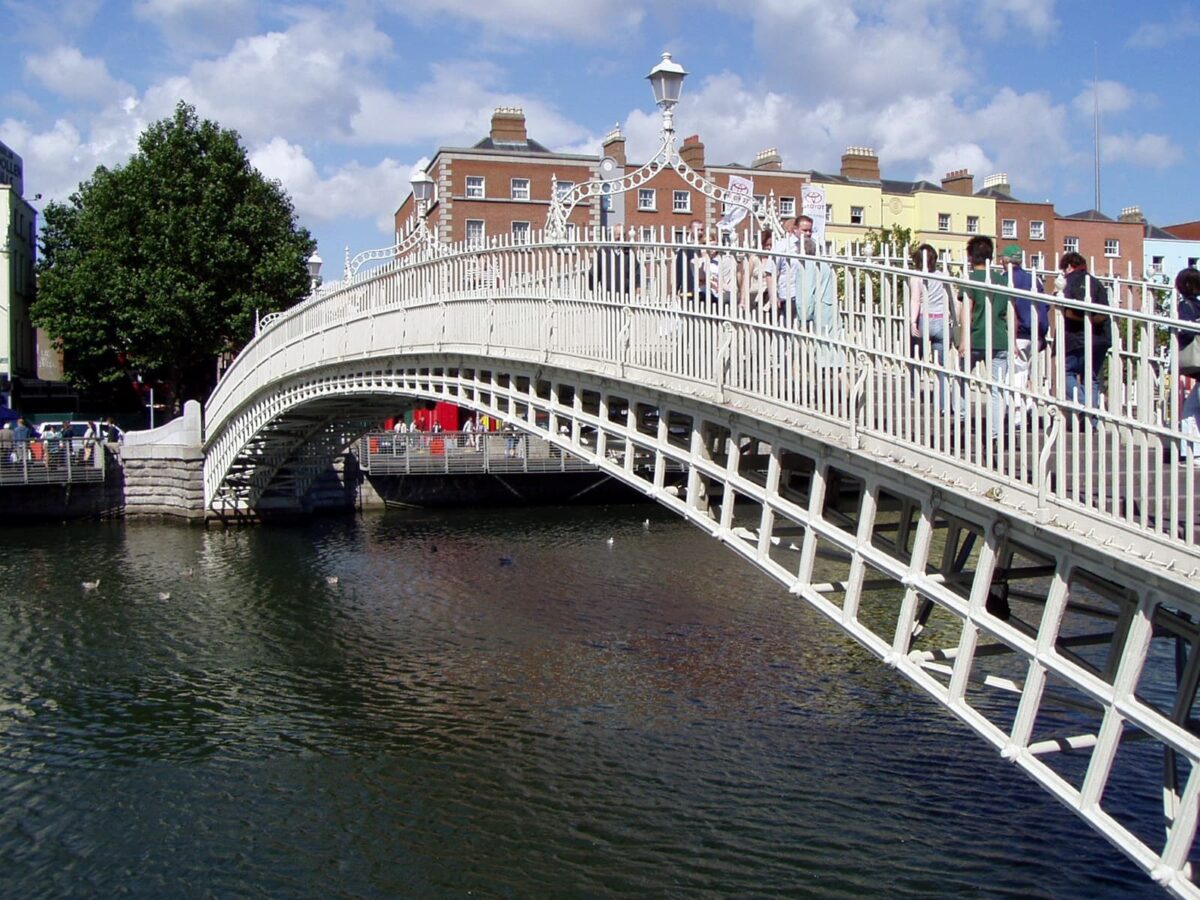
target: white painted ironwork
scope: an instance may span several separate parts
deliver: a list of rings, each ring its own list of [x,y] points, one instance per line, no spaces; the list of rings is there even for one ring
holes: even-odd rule
[[[397,241],[390,247],[360,252],[351,259],[348,246],[345,252],[345,280],[353,280],[367,263],[382,261],[394,262],[414,251],[434,255],[441,251],[441,245],[435,232],[426,225],[425,220],[410,216],[403,233],[397,235]]]
[[[1198,897],[1189,861],[1195,842],[1200,750],[1192,713],[1200,671],[1200,555],[1197,530],[1198,467],[1182,423],[1175,341],[1188,328],[1147,284],[1108,278],[1114,349],[1103,358],[1101,404],[1066,393],[1063,343],[1031,352],[1028,381],[1017,383],[996,361],[1020,349],[984,316],[973,367],[953,351],[934,356],[928,337],[911,338],[910,271],[874,259],[789,256],[742,246],[611,241],[596,233],[571,243],[552,238],[452,249],[437,258],[413,258],[317,296],[272,320],[234,361],[206,407],[205,491],[213,511],[234,516],[302,503],[308,487],[333,456],[409,399],[442,400],[505,420],[641,489],[762,568],[955,714],[1173,892]],[[1000,304],[1051,299],[1060,336],[1067,308],[1095,312],[1094,305],[969,281],[958,264],[925,276]],[[1127,811],[1132,776],[1153,777],[1162,790],[1164,815],[1151,829]],[[1083,350],[1086,371],[1099,351],[1087,337]],[[777,281],[799,300],[780,308]]]
[[[776,237],[784,236],[784,227],[776,208],[772,191],[765,204],[760,204],[751,196],[724,188],[706,179],[687,164],[676,150],[673,111],[679,99],[686,73],[680,65],[673,61],[669,52],[663,52],[661,61],[648,74],[662,117],[660,146],[652,157],[638,169],[618,179],[593,179],[573,185],[571,189],[560,193],[556,177],[552,176],[551,201],[546,223],[546,234],[559,240],[567,237],[570,214],[579,203],[625,193],[637,189],[665,169],[672,169],[691,187],[717,202],[742,208],[753,214],[762,228],[769,228]]]
[[[618,179],[592,179],[575,184],[569,191],[560,192],[557,187],[557,180],[552,178],[552,198],[547,216],[546,231],[548,235],[562,239],[567,236],[570,213],[581,203],[603,197],[623,194],[641,187],[667,168],[674,170],[687,185],[719,203],[737,206],[745,209],[755,217],[761,228],[770,229],[775,236],[783,236],[785,229],[778,213],[772,192],[763,205],[752,197],[728,189],[709,181],[685,162],[676,149],[674,132],[664,130],[661,144],[650,160],[636,170]]]

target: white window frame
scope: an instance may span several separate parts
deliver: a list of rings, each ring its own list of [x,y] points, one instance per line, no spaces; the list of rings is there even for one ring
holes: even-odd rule
[[[529,240],[532,233],[531,224],[529,221],[515,220],[511,222],[511,233],[515,243],[526,242]],[[524,226],[519,229],[518,226]]]
[[[531,199],[531,180],[528,178],[511,178],[510,186],[511,192],[511,199],[519,201],[527,201]],[[523,189],[518,186],[523,184]]]
[[[639,240],[645,242],[651,242],[655,240],[657,236],[655,227],[653,226],[644,225],[640,227],[639,234]]]
[[[1017,239],[1017,219],[1003,219],[1001,225],[1001,237],[1005,239]]]
[[[1063,253],[1075,252],[1079,252],[1080,240],[1078,236],[1064,236]]]
[[[485,245],[486,241],[486,224],[484,219],[467,219],[465,222],[465,235],[468,246],[477,247],[481,247]],[[477,225],[479,234],[476,239],[472,239],[472,226]]]
[[[834,221],[833,216],[833,204],[826,203],[825,215],[826,223],[829,224]]]
[[[967,233],[972,235],[980,233],[980,216],[968,215],[966,218],[966,229]]]
[[[951,214],[939,212],[937,215],[937,230],[940,232],[949,232],[951,229]]]
[[[575,184],[573,181],[563,181],[561,180],[556,182],[556,188],[559,199],[563,199],[574,188]]]
[[[1045,220],[1031,220],[1029,223],[1029,240],[1045,240]]]
[[[865,207],[859,206],[850,206],[850,225],[865,225]]]
[[[1120,241],[1116,238],[1106,238],[1104,242],[1104,254],[1106,258],[1115,258],[1120,257]]]
[[[1030,255],[1029,260],[1029,268],[1033,271],[1039,271],[1045,268],[1045,258],[1043,253],[1039,252]]]
[[[639,188],[637,196],[637,207],[638,211],[648,211],[653,212],[657,211],[656,198],[657,200],[657,191],[653,188]]]
[[[683,226],[675,226],[672,230],[672,241],[675,243],[683,243],[688,240],[690,228]]]
[[[692,209],[691,198],[691,192],[686,190],[673,190],[672,195],[672,211],[675,213],[685,213],[690,214]]]
[[[780,197],[779,205],[779,212],[781,216],[795,217],[796,213],[796,197]]]
[[[484,199],[486,196],[486,178],[482,176],[467,175],[465,183],[465,197],[468,199]]]

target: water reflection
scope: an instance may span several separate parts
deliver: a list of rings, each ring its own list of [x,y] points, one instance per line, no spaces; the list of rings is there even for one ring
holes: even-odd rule
[[[1149,881],[1014,770],[999,767],[991,750],[773,583],[687,525],[641,508],[380,515],[295,528],[219,532],[144,524],[13,530],[0,569],[0,732],[0,858],[12,894],[347,895],[713,894],[1093,896],[1102,890],[1151,895]],[[83,578],[101,578],[100,590],[83,592]]]

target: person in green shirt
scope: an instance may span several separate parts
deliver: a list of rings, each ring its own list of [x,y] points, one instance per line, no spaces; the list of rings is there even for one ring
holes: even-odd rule
[[[960,350],[965,358],[969,358],[971,368],[982,361],[987,365],[991,381],[991,397],[988,428],[993,441],[1002,435],[1006,403],[1001,394],[1000,385],[1007,382],[1009,373],[1008,295],[972,287],[962,290],[962,321],[970,324],[962,336]],[[990,237],[978,235],[969,240],[967,246],[970,280],[1007,288],[1007,277],[1005,273],[992,270],[991,263],[994,253],[994,244]]]

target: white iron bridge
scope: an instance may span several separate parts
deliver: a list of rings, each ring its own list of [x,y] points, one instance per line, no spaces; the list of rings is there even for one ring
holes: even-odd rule
[[[986,327],[974,338],[975,365],[911,335],[910,270],[881,259],[778,256],[755,248],[616,242],[597,236],[446,248],[430,247],[326,289],[266,323],[227,371],[205,407],[205,497],[212,514],[233,519],[304,507],[310,485],[338,454],[410,400],[446,401],[507,422],[639,489],[758,566],[964,722],[1133,860],[1169,892],[1199,898],[1195,875],[1200,746],[1194,710],[1200,671],[1200,570],[1196,505],[1200,472],[1180,421],[1183,395],[1172,348],[1191,325],[1175,318],[1172,298],[1146,284],[1106,278],[1113,349],[1105,354],[1086,328],[1084,369],[1098,373],[1078,395],[1067,394],[1066,320],[1088,304],[1052,298],[1056,342],[1030,350],[1028,376],[1013,375],[1018,339]],[[992,287],[992,301],[1012,315],[1019,300],[1047,297]],[[960,292],[973,285],[948,263],[930,277]],[[798,296],[779,311],[775,292]]]

